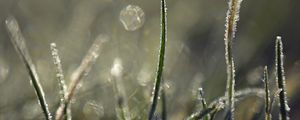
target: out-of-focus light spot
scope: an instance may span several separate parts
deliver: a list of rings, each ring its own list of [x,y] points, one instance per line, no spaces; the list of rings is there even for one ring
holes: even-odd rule
[[[115,77],[121,77],[122,75],[123,69],[122,62],[120,58],[115,58],[113,64],[113,65],[111,69],[111,75]]]
[[[10,68],[9,67],[8,65],[1,60],[0,61],[0,84],[5,81],[9,73]]]
[[[134,5],[129,5],[127,6],[123,9],[121,10],[119,18],[124,27],[127,31],[134,31],[142,27],[145,21],[145,14],[143,10],[138,6]]]
[[[141,86],[145,86],[149,84],[148,83],[151,79],[151,73],[149,69],[149,67],[145,66],[140,70],[140,71],[137,77],[138,82]]]

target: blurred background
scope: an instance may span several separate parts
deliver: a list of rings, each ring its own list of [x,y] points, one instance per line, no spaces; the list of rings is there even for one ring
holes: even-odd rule
[[[23,64],[11,43],[8,33],[5,27],[5,19],[9,16],[14,16],[18,21],[30,54],[37,69],[49,105],[50,111],[54,114],[59,104],[59,87],[55,75],[55,70],[50,49],[50,43],[55,42],[59,51],[67,84],[69,83],[70,76],[79,65],[82,59],[95,39],[99,36],[106,36],[108,42],[103,45],[103,50],[88,76],[81,83],[72,102],[72,114],[74,120],[108,120],[117,119],[115,110],[116,102],[111,75],[117,69],[121,77],[117,81],[124,92],[132,118],[137,119],[146,119],[149,110],[151,93],[153,86],[158,58],[158,53],[160,38],[160,0],[0,0],[0,120],[28,120],[45,119],[39,105],[33,88],[30,83],[28,74]],[[198,88],[202,87],[208,103],[225,94],[226,82],[226,71],[224,53],[224,27],[228,0],[167,0],[168,14],[168,36],[164,76],[166,92],[168,119],[173,120],[182,120],[199,109]],[[263,88],[262,75],[264,65],[270,68],[270,75],[272,92],[276,91],[276,85],[274,75],[274,43],[277,35],[282,36],[284,46],[288,101],[291,109],[290,116],[292,120],[300,119],[300,95],[299,91],[300,83],[300,13],[299,0],[244,0],[241,6],[240,18],[235,39],[233,43],[234,58],[236,63],[236,89],[253,88]],[[264,119],[259,115],[263,115],[263,100],[254,97],[250,97],[236,104],[236,120]],[[278,115],[278,108],[274,106],[273,115],[275,119]],[[222,119],[222,111],[217,115],[217,119]],[[160,109],[158,106],[158,117]]]

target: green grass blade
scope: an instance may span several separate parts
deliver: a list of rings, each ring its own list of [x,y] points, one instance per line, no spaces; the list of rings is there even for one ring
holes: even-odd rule
[[[39,80],[36,69],[29,54],[28,50],[26,45],[24,36],[22,34],[16,19],[15,18],[11,16],[6,19],[6,26],[11,39],[10,39],[14,47],[18,53],[24,63],[27,70],[30,76],[31,81],[34,88],[40,104],[43,111],[47,120],[51,120],[52,118],[51,114],[48,108],[48,106],[46,100],[44,96],[44,92]]]
[[[159,94],[160,88],[162,86],[160,86],[162,78],[164,63],[165,52],[166,44],[166,36],[167,32],[166,25],[167,20],[166,13],[166,2],[165,0],[161,0],[161,39],[160,44],[159,59],[157,71],[157,75],[155,81],[154,89],[152,99],[152,103],[150,108],[149,117],[148,115],[148,120],[152,120],[152,119],[154,116],[155,111],[157,106]]]
[[[276,65],[276,78],[279,91],[280,90],[281,90],[279,94],[280,111],[281,115],[281,120],[289,120],[289,118],[288,113],[289,109],[286,96],[286,85],[284,69],[283,64],[283,56],[284,58],[283,51],[283,46],[282,41],[280,36],[277,36],[276,41],[276,59],[275,57]]]
[[[268,70],[267,66],[265,66],[264,71],[264,79],[265,95],[265,120],[271,120],[271,111],[270,96],[269,83],[268,74]]]

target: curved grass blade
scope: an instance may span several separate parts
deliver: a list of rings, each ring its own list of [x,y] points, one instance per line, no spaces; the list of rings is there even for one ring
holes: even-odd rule
[[[225,43],[225,56],[227,68],[227,82],[226,95],[227,95],[229,100],[228,102],[230,111],[229,116],[230,119],[233,120],[234,118],[234,99],[235,81],[235,76],[234,63],[232,53],[232,43],[235,36],[236,29],[238,18],[239,20],[239,11],[242,0],[230,0],[228,4],[229,8],[227,12],[226,22],[225,27],[226,25],[224,41]]]
[[[24,64],[30,76],[31,81],[34,88],[40,104],[43,111],[47,120],[51,120],[52,118],[51,114],[48,108],[48,106],[46,100],[44,96],[44,92],[39,80],[36,69],[29,54],[28,50],[26,45],[24,36],[22,34],[16,19],[12,16],[6,19],[6,27],[9,33],[11,39],[10,39],[14,47],[18,53]]]
[[[167,29],[166,26],[167,19],[166,14],[166,2],[165,0],[161,0],[161,39],[160,44],[159,59],[157,71],[157,75],[155,81],[154,89],[152,99],[152,101],[148,118],[148,120],[152,120],[152,119],[154,116],[155,111],[157,106],[160,89],[161,86],[160,86],[162,78],[164,63],[165,52],[166,42]]]
[[[280,36],[277,36],[276,41],[276,59],[275,57],[276,65],[276,77],[278,88],[279,89],[281,90],[279,94],[280,111],[281,115],[281,120],[289,120],[289,118],[288,113],[289,109],[286,96],[286,85],[284,69],[283,64],[283,56],[284,58],[283,51],[283,46],[282,41]]]
[[[226,95],[221,97],[216,100],[215,100],[209,104],[208,109],[205,109],[199,112],[194,113],[187,118],[187,120],[195,120],[202,119],[205,115],[210,114],[215,114],[219,111],[223,109],[225,108],[223,107],[229,106],[228,102],[229,100],[227,96]],[[264,98],[265,93],[264,89],[256,88],[248,88],[243,90],[237,91],[234,97],[235,102],[236,102],[240,101],[249,96],[255,96],[260,98]],[[214,108],[213,110],[211,109]],[[207,112],[208,111],[210,112]],[[199,119],[196,119],[197,118]]]

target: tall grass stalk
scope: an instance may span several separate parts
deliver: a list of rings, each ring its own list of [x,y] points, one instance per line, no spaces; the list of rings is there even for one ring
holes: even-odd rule
[[[264,71],[264,79],[265,95],[265,120],[271,120],[271,111],[270,96],[269,83],[268,74],[268,70],[267,66],[265,66]]]
[[[160,44],[159,59],[157,71],[157,75],[155,81],[154,89],[153,92],[152,101],[148,118],[148,120],[152,120],[152,119],[154,116],[158,101],[159,94],[160,90],[163,71],[164,65],[165,50],[166,46],[166,40],[167,30],[166,26],[167,20],[166,10],[167,10],[166,6],[166,2],[165,0],[161,0],[161,39]]]
[[[276,69],[276,77],[278,88],[281,90],[279,94],[279,100],[280,106],[281,120],[289,120],[289,118],[288,113],[289,109],[286,96],[286,89],[285,76],[283,64],[283,56],[284,58],[283,50],[283,46],[282,41],[280,36],[277,36],[276,41],[276,47],[275,45],[276,50],[275,54],[276,58],[275,57]]]
[[[232,43],[235,36],[236,29],[238,18],[239,20],[239,11],[242,0],[229,0],[228,7],[229,5],[229,8],[227,12],[226,23],[225,25],[226,27],[224,39],[225,43],[225,56],[227,68],[227,88],[226,95],[227,95],[229,100],[228,102],[230,111],[229,116],[230,119],[233,120],[234,118],[234,99],[235,81],[235,74],[233,57],[232,52]]]
[[[65,98],[67,91],[67,87],[65,83],[65,80],[63,71],[60,57],[58,53],[58,50],[55,43],[51,43],[50,46],[51,53],[53,60],[53,62],[56,68],[56,76],[59,86],[60,92],[59,90],[60,96],[60,105],[62,106],[66,106],[66,99]],[[69,106],[65,107],[63,114],[64,114],[66,120],[71,120],[71,111],[70,106]]]
[[[17,21],[13,16],[11,16],[6,19],[6,27],[10,36],[10,39],[14,47],[18,53],[24,64],[30,76],[31,82],[34,88],[40,104],[45,116],[47,120],[51,120],[52,118],[51,114],[48,108],[48,106],[46,100],[44,96],[44,92],[39,80],[39,78],[36,69],[30,56],[26,45],[24,36],[22,34]]]
[[[101,35],[99,35],[94,42],[83,59],[82,60],[80,66],[72,73],[70,81],[70,84],[67,90],[67,93],[65,97],[66,103],[65,105],[62,105],[57,109],[56,114],[56,120],[62,120],[64,111],[65,109],[69,104],[75,93],[75,91],[80,82],[81,81],[83,80],[85,76],[87,76],[92,66],[96,61],[102,49],[102,45],[108,40],[107,36]]]

